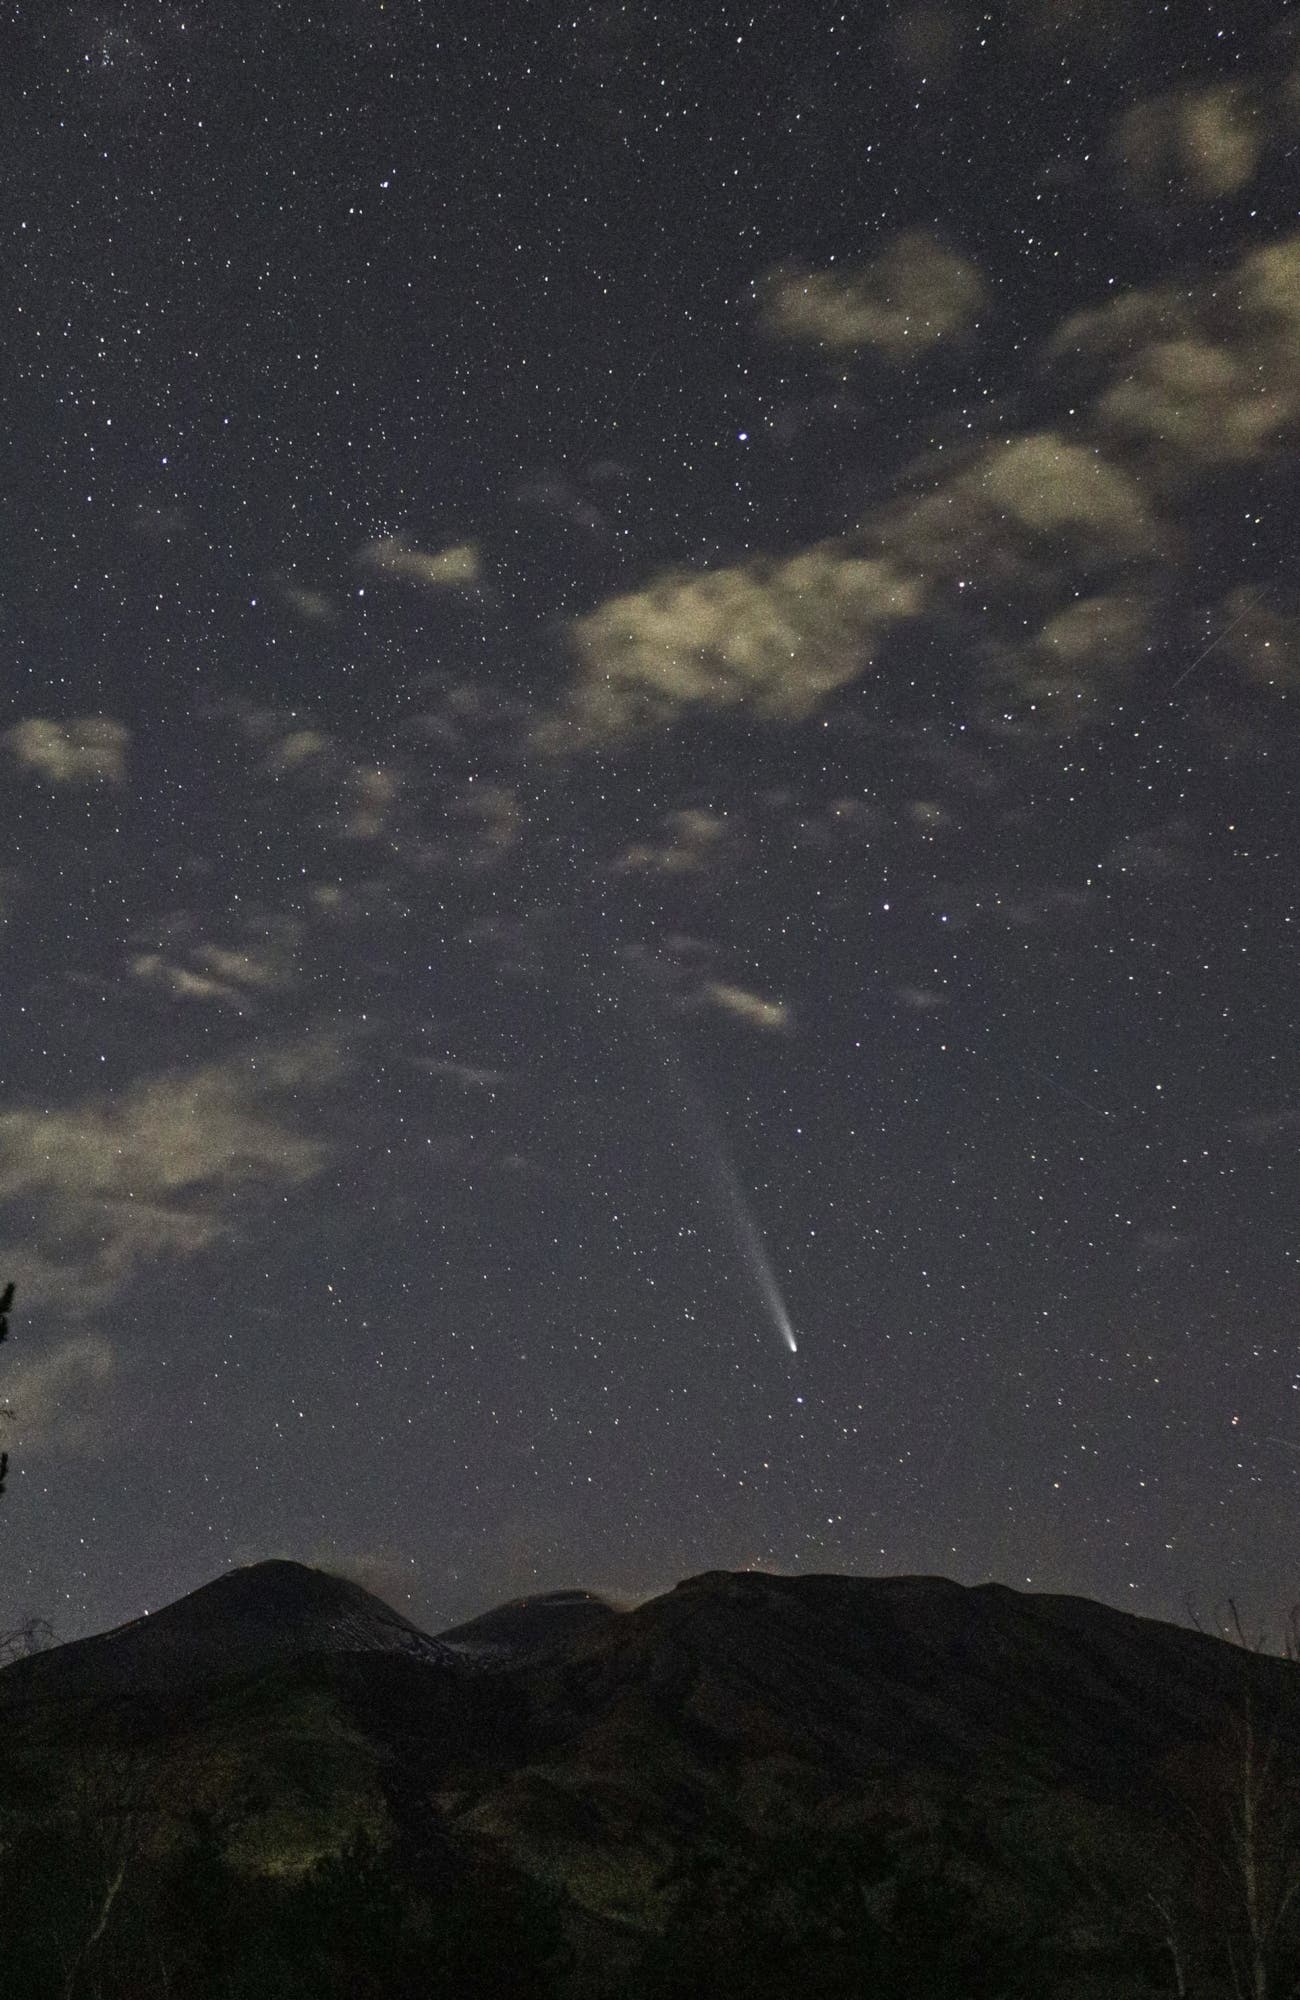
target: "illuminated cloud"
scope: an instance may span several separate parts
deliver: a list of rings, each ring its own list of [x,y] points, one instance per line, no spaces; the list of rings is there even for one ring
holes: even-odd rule
[[[184,510],[172,503],[142,504],[138,510],[133,524],[133,532],[155,551],[170,548],[187,537],[191,531],[191,524]]]
[[[262,707],[238,700],[216,706],[208,712],[219,721],[232,720],[243,737],[260,751],[260,770],[269,775],[288,775],[307,771],[315,775],[342,762],[335,740],[305,710]]]
[[[930,1013],[947,1007],[950,1003],[949,996],[939,990],[902,983],[893,989],[895,999],[910,1011],[920,1013]]]
[[[921,585],[891,562],[865,557],[840,544],[825,543],[784,560],[760,561],[701,574],[670,572],[632,593],[613,598],[574,623],[572,635],[579,670],[564,712],[543,724],[537,739],[542,748],[557,752],[627,738],[693,710],[749,709],[761,717],[796,721],[816,712],[831,693],[864,674],[887,631],[921,610]]]
[[[1004,885],[992,887],[983,897],[984,911],[1015,930],[1069,929],[1096,915],[1100,902],[1100,893],[1095,890],[1064,887],[1056,885],[1034,889],[1016,888]]]
[[[293,728],[272,740],[266,748],[264,768],[270,772],[283,773],[318,770],[328,762],[335,748],[332,738],[324,732],[314,728]]]
[[[376,875],[344,885],[338,882],[322,882],[311,885],[306,892],[308,902],[318,919],[337,925],[358,925],[378,919],[407,918],[410,914],[409,906],[396,891],[390,879]]]
[[[504,1070],[462,1062],[451,1058],[413,1057],[411,1061],[413,1068],[464,1089],[493,1091],[508,1082],[508,1073]]]
[[[320,625],[331,623],[337,615],[336,605],[325,593],[299,582],[290,575],[277,574],[272,577],[269,588],[286,608],[307,624]]]
[[[401,777],[394,769],[378,766],[358,766],[348,776],[339,829],[346,839],[361,841],[380,839],[389,831],[392,813],[401,791]]]
[[[32,717],[15,724],[0,738],[19,762],[49,782],[57,784],[124,783],[130,732],[121,722],[98,716],[66,720]]]
[[[836,358],[867,348],[899,362],[960,333],[974,321],[986,299],[986,287],[977,267],[923,231],[910,231],[900,234],[880,255],[862,267],[817,270],[785,265],[769,273],[758,287],[764,324],[778,338],[817,346]]]
[[[565,477],[533,477],[519,482],[511,489],[510,498],[515,504],[530,511],[564,523],[568,526],[596,539],[607,539],[613,530],[607,511],[586,497],[579,487]]]
[[[129,970],[135,979],[162,989],[177,998],[216,1002],[232,1006],[242,1012],[246,997],[239,989],[195,968],[167,960],[160,952],[136,954],[130,962]]]
[[[295,972],[295,956],[302,926],[291,919],[276,917],[256,943],[240,946],[202,943],[188,947],[183,956],[169,956],[159,949],[138,953],[130,961],[129,969],[134,979],[166,992],[177,999],[219,1003],[246,1015],[254,1010],[254,996],[284,989],[292,983]]]
[[[1175,489],[1205,469],[1261,461],[1292,441],[1300,415],[1300,234],[1245,254],[1231,271],[1197,291],[1163,286],[1134,291],[1098,309],[1081,312],[1065,322],[1048,350],[1052,361],[1075,360],[1093,380],[1093,417],[1103,432],[1131,452],[1140,452],[1144,478]]]
[[[309,1552],[305,1559],[312,1567],[357,1584],[393,1608],[410,1603],[416,1572],[414,1558],[390,1551],[343,1553],[333,1543],[325,1543],[318,1550]]]
[[[615,865],[620,871],[680,875],[709,873],[728,853],[734,859],[737,829],[735,821],[724,814],[693,807],[665,814],[663,835],[659,840],[633,843],[619,858]]]
[[[1247,84],[1237,81],[1177,90],[1133,106],[1120,121],[1114,145],[1132,182],[1141,192],[1161,196],[1176,193],[1203,200],[1218,200],[1239,192],[1253,178],[1269,133],[1260,108]]]
[[[18,1359],[5,1378],[5,1398],[13,1410],[13,1420],[4,1429],[26,1459],[42,1454],[70,1456],[93,1452],[108,1440],[107,1397],[118,1367],[112,1346],[102,1336],[86,1334],[64,1340],[57,1347],[30,1360]]]
[[[1243,588],[1230,593],[1221,607],[1216,627],[1224,633],[1223,650],[1235,659],[1247,680],[1259,688],[1276,691],[1300,688],[1300,616],[1275,607],[1266,595],[1262,600]]]
[[[1095,722],[1129,680],[1142,658],[1149,629],[1149,605],[1131,594],[1101,594],[1075,600],[1046,620],[1037,632],[1021,644],[996,643],[989,648],[993,664],[989,673],[987,722],[995,729],[1009,723],[1017,729],[1035,729],[1053,735],[1069,735]]]
[[[938,834],[951,828],[954,823],[953,816],[949,809],[938,801],[926,799],[913,799],[905,802],[902,811],[902,818],[922,840],[933,840]]]
[[[1131,106],[1118,123],[1111,143],[1135,190],[1149,199],[1224,200],[1242,192],[1275,159],[1278,164],[1300,130],[1300,62],[1296,58],[1294,36],[1282,24],[1265,61],[1253,72],[1238,73],[1232,80],[1183,86]]]
[[[472,782],[465,786],[450,807],[450,815],[458,830],[468,834],[468,840],[458,843],[457,853],[466,866],[475,871],[486,870],[500,863],[518,847],[525,826],[525,814],[518,795],[511,787],[501,784]]]
[[[481,558],[477,545],[471,543],[452,545],[433,552],[418,549],[399,536],[390,536],[371,542],[358,553],[357,561],[382,574],[435,590],[462,590],[477,586],[481,577]]]
[[[1159,825],[1138,830],[1118,844],[1107,856],[1105,866],[1109,874],[1127,876],[1158,884],[1191,874],[1197,866],[1202,842],[1194,824],[1183,816],[1175,816]]]
[[[168,1257],[196,1255],[230,1235],[242,1202],[250,1193],[296,1186],[322,1171],[326,1146],[305,1134],[281,1100],[329,1083],[343,1071],[336,1038],[322,1033],[281,1046],[257,1047],[242,1057],[146,1079],[113,1097],[98,1094],[54,1111],[26,1106],[0,1112],[0,1203],[22,1203],[22,1238],[3,1258],[28,1299],[53,1298],[69,1309],[92,1309],[125,1283],[137,1268]]]
[[[1292,1150],[1300,1137],[1300,1107],[1291,1106],[1268,1111],[1245,1114],[1234,1121],[1235,1128],[1245,1140],[1254,1145],[1265,1146],[1280,1144]]]
[[[731,983],[708,979],[700,990],[700,999],[704,1004],[738,1022],[766,1033],[790,1033],[794,1025],[792,1012],[787,1004]]]
[[[951,7],[924,3],[904,7],[882,29],[883,40],[894,61],[913,81],[946,82],[955,76],[962,38],[962,23]]]
[[[1095,450],[1052,431],[1038,431],[987,446],[928,493],[902,503],[882,520],[881,532],[888,551],[932,580],[963,586],[976,575],[984,582],[1064,582],[1082,569],[1110,568],[1155,554],[1159,531],[1140,487],[1127,471]]]
[[[1131,20],[1131,0],[1015,0],[1014,13],[1023,29],[1034,36],[1048,42],[1084,42],[1111,50],[1121,44],[1124,30]]]

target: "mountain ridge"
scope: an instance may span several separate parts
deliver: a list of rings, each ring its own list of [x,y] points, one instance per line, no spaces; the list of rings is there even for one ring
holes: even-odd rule
[[[1300,1827],[1300,1673],[1292,1662],[1086,1599],[932,1578],[705,1571],[625,1611],[582,1591],[543,1592],[430,1636],[346,1578],[274,1562],[227,1573],[157,1613],[0,1671],[0,1740],[38,1823],[60,1796],[76,1817],[87,1757],[153,1773],[157,1826],[219,1825],[230,1877],[293,1880],[372,1848],[405,1870],[416,1901],[429,1877],[472,1883],[525,1884],[557,1912],[576,1971],[549,1990],[604,2000],[624,1991],[683,1994],[725,1985],[758,1935],[772,1959],[754,1993],[784,1993],[817,1936],[818,1993],[1004,1993],[979,1981],[1012,1937],[1040,1980],[1034,1994],[1080,2000],[1131,2000],[1162,1992],[1151,1888],[1192,1913],[1221,1899],[1245,1744],[1265,1746],[1255,1803]],[[1143,1980],[1121,1980],[1107,1926],[1135,1939]],[[940,1953],[940,1985],[911,1985],[917,1954]],[[874,1937],[871,1984],[855,1942]],[[181,1835],[157,1833],[159,1869]],[[655,1985],[666,1952],[679,1985]],[[1221,1829],[1193,1852],[1188,1828]]]

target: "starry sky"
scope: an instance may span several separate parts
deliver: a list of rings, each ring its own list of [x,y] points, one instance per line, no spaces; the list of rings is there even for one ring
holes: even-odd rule
[[[1009,0],[1007,5],[469,0],[10,1],[0,142],[5,309],[0,605],[4,1034],[0,1049],[0,1275],[18,1286],[0,1377],[12,1469],[0,1513],[0,1627],[38,1614],[66,1639],[157,1607],[232,1565],[278,1554],[341,1569],[435,1629],[518,1592],[572,1585],[636,1596],[708,1567],[928,1573],[1084,1594],[1162,1617],[1235,1598],[1265,1622],[1295,1599],[1300,1480],[1296,826],[1300,496],[1300,40],[1292,7]]]

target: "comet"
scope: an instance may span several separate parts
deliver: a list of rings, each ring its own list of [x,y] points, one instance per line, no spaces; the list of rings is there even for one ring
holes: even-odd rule
[[[706,1128],[705,1149],[711,1181],[727,1213],[751,1285],[779,1337],[792,1355],[798,1352],[797,1339],[761,1232],[735,1170],[716,1132]]]
[[[669,1065],[683,1119],[693,1137],[705,1177],[716,1204],[733,1237],[752,1290],[783,1344],[791,1355],[799,1351],[792,1323],[762,1234],[745,1191],[698,1082],[692,1078],[680,1053],[673,1051]]]
[[[799,1352],[796,1335],[765,1242],[747,1194],[729,1154],[701,1083],[693,1074],[675,1037],[659,1018],[645,987],[627,978],[626,987],[630,1003],[646,1027],[681,1122],[718,1211],[734,1241],[751,1290],[785,1349],[793,1356]]]

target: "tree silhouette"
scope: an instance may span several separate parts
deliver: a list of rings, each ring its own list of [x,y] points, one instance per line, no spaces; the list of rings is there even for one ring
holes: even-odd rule
[[[11,1280],[0,1295],[0,1344],[7,1338],[9,1330],[8,1315],[13,1303],[15,1285]],[[0,1451],[0,1495],[4,1494],[9,1464],[9,1457],[7,1451]],[[14,1411],[6,1405],[0,1405],[0,1415],[11,1419]]]

